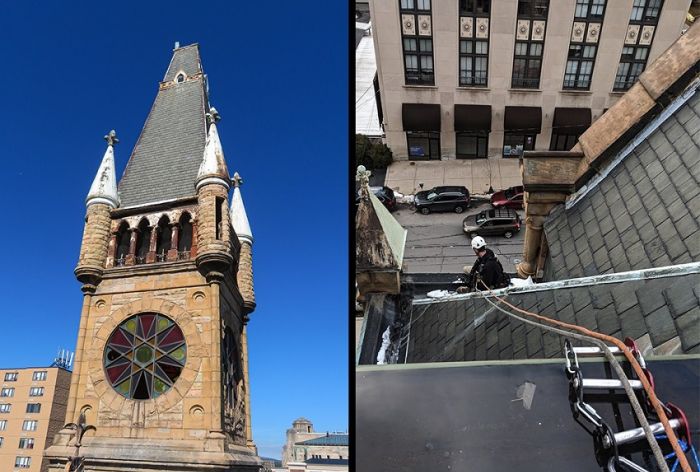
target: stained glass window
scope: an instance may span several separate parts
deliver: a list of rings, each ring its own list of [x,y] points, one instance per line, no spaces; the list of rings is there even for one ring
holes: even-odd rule
[[[145,313],[130,317],[119,325],[110,336],[104,352],[104,364],[106,377],[113,388],[126,398],[138,400],[153,399],[168,391],[179,377],[186,360],[186,345],[182,331],[170,318],[154,313]]]

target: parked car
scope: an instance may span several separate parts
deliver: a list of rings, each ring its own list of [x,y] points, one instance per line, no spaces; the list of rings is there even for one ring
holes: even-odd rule
[[[520,217],[515,210],[508,208],[498,208],[483,211],[477,214],[466,217],[463,221],[463,230],[469,237],[482,236],[502,235],[507,238],[511,238],[516,233],[520,231],[521,223]]]
[[[453,211],[459,214],[470,207],[470,196],[466,187],[462,186],[440,186],[432,189],[416,193],[414,200],[415,208],[423,214],[428,214],[432,212],[440,212]]]
[[[395,210],[397,206],[396,198],[394,192],[391,188],[384,186],[373,186],[369,188],[373,193],[383,204],[389,211]],[[355,206],[359,205],[360,199],[360,194],[359,189],[356,193],[356,197]]]
[[[494,208],[507,207],[505,208],[519,209],[523,209],[523,199],[524,191],[523,186],[514,186],[501,191],[495,192],[491,197],[491,203]]]

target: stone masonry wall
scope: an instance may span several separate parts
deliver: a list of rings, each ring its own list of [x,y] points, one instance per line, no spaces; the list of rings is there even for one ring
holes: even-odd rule
[[[90,205],[87,209],[86,220],[82,240],[81,249],[78,266],[86,266],[103,268],[105,263],[109,243],[111,218],[110,217],[110,207],[105,204],[98,203]]]

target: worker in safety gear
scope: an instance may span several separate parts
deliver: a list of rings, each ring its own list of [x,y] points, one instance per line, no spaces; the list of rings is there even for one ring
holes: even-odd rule
[[[486,248],[486,242],[481,236],[477,236],[472,239],[471,245],[477,257],[477,259],[469,272],[466,282],[468,287],[460,287],[460,289],[472,289],[485,290],[484,284],[490,289],[494,289],[507,287],[510,282],[509,276],[505,273],[501,264],[496,257],[492,250]],[[462,293],[469,290],[457,290]],[[467,271],[465,267],[465,274]]]

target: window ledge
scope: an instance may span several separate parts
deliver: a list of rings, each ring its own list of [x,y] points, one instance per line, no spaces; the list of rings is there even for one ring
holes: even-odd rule
[[[404,85],[401,87],[405,88],[410,89],[438,89],[438,86],[432,85]]]
[[[559,92],[564,94],[583,95],[591,95],[594,93],[593,92],[589,90],[569,89],[563,89]]]
[[[463,86],[462,86],[458,86],[457,88],[456,86],[456,90],[461,91],[479,91],[490,92],[491,90],[490,88],[486,87]]]
[[[510,92],[521,93],[541,93],[542,89],[517,88],[510,88],[508,89]]]
[[[608,93],[613,96],[620,96],[624,95],[627,91],[612,91]]]

